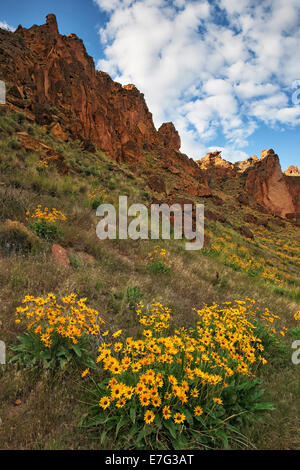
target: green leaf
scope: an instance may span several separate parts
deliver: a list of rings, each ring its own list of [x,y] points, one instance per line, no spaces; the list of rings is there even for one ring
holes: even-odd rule
[[[261,402],[263,403],[259,403],[253,404],[252,409],[262,411],[271,410],[269,411],[275,410],[275,408],[273,404],[269,402]]]
[[[136,442],[138,443],[143,439],[149,435],[153,432],[153,427],[148,425],[146,426],[148,427],[144,426],[143,428],[140,432],[138,436],[137,437]]]
[[[165,420],[163,424],[164,424],[165,428],[168,430],[171,435],[173,439],[176,439],[177,435],[176,428],[175,424],[171,421],[167,420]]]
[[[173,446],[175,450],[179,450],[186,449],[187,445],[187,441],[185,437],[181,434],[180,434],[178,438],[178,439],[173,442]]]
[[[46,350],[41,352],[40,357],[45,360],[46,360],[46,361],[51,359],[51,354],[49,350]]]
[[[226,433],[222,430],[216,430],[214,433],[215,436],[219,438],[222,442],[224,446],[224,448],[228,450],[229,448],[229,444],[228,439]]]
[[[61,369],[63,369],[66,365],[68,362],[68,360],[66,359],[59,358],[59,364]]]
[[[130,408],[130,416],[131,420],[133,423],[134,425],[136,418],[136,409],[134,408]]]
[[[17,336],[17,339],[22,343],[28,345],[32,343],[32,339],[30,335],[26,334],[21,335]]]
[[[92,358],[88,357],[84,360],[85,365],[93,369],[96,369],[96,365],[94,360]]]
[[[10,359],[10,362],[14,362],[17,361],[22,358],[23,354],[22,353],[18,353],[20,354],[17,354]]]
[[[193,421],[194,423],[193,417],[190,411],[186,408],[185,409],[184,407],[183,412],[186,417],[186,420],[189,425],[192,426],[193,426]]]
[[[14,351],[25,351],[26,349],[25,347],[24,349],[24,344],[22,344],[15,346],[11,347],[11,350]]]
[[[139,431],[139,427],[135,424],[136,425],[132,426],[128,433],[128,437],[131,438]]]
[[[80,348],[77,344],[73,344],[71,347],[74,351],[78,357],[81,357],[82,356],[82,352]]]
[[[105,430],[103,431],[102,432],[100,438],[100,443],[103,444],[103,442],[107,434],[107,431]]]
[[[88,417],[89,413],[84,413],[81,417],[79,422],[79,426],[82,426],[87,417]]]
[[[116,429],[115,437],[117,437],[119,432],[119,431],[123,425],[127,422],[127,420],[125,416],[122,416],[120,420],[119,420],[117,424]]]

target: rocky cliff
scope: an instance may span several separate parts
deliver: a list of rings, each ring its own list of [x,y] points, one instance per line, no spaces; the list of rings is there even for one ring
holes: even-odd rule
[[[81,140],[88,149],[99,148],[117,161],[125,161],[133,164],[143,160],[146,152],[155,152],[160,155],[164,165],[175,166],[181,171],[192,176],[209,191],[206,179],[193,160],[180,152],[180,137],[172,123],[164,123],[157,132],[143,95],[133,84],[123,86],[112,80],[108,74],[95,69],[94,61],[87,53],[82,41],[74,33],[68,36],[60,35],[55,15],[49,14],[44,25],[39,26],[35,25],[28,29],[19,26],[14,33],[0,30],[0,78],[7,84],[7,102],[9,106],[24,111],[28,118],[36,120],[39,124],[46,125],[60,139],[76,138]]]
[[[209,179],[221,179],[235,177],[237,176],[237,170],[233,164],[225,160],[221,156],[221,151],[214,151],[216,152],[207,153],[201,160],[197,161],[199,168],[206,172]]]
[[[289,166],[287,170],[284,173],[288,176],[300,176],[300,171],[297,166]]]
[[[300,213],[300,182],[298,167],[290,167],[284,174],[281,169],[279,159],[272,149],[263,152],[260,159],[254,156],[235,165],[222,159],[220,151],[213,152],[196,162],[180,152],[181,140],[172,122],[165,123],[157,130],[142,93],[132,84],[123,86],[113,81],[107,73],[96,70],[93,59],[88,55],[82,41],[74,33],[67,36],[59,34],[56,16],[49,14],[45,24],[40,26],[35,25],[28,29],[19,26],[14,33],[0,29],[0,79],[6,82],[7,90],[7,105],[16,110],[22,110],[28,118],[44,125],[59,138],[65,140],[74,138],[80,140],[86,149],[92,151],[97,147],[116,161],[124,161],[130,164],[144,164],[151,184],[156,186],[158,192],[164,192],[165,183],[162,176],[154,175],[150,165],[146,160],[147,153],[152,154],[160,163],[161,170],[171,174],[173,193],[181,192],[196,196],[210,196],[212,192],[208,183],[234,179],[241,182],[243,193],[238,196],[246,201],[249,197],[259,205],[270,212],[283,217]],[[161,184],[157,184],[158,178],[162,179]]]
[[[298,209],[298,203],[300,187],[300,182],[292,182],[291,179],[282,172],[278,155],[271,149],[262,151],[260,160],[257,161],[245,171],[246,176],[245,189],[258,203],[276,215],[284,217],[288,214],[296,213]]]

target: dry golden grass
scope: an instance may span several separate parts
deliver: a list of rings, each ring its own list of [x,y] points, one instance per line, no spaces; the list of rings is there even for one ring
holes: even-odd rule
[[[142,201],[144,188],[142,167],[138,172],[140,176],[133,175],[131,169],[123,165],[116,171],[111,171],[109,160],[102,154],[97,157],[83,153],[77,144],[61,144],[45,134],[42,128],[28,123],[24,127],[56,150],[62,152],[71,169],[68,176],[60,175],[54,167],[41,172],[35,168],[40,156],[26,155],[21,159],[22,150],[11,146],[8,128],[14,133],[19,127],[10,114],[1,125],[4,130],[0,138],[0,146],[6,157],[0,163],[3,180],[0,186],[0,220],[3,225],[8,218],[26,224],[25,214],[39,203],[60,209],[68,217],[59,243],[66,249],[72,248],[71,265],[64,267],[53,262],[50,243],[44,240],[39,253],[6,253],[2,246],[0,257],[0,339],[6,342],[8,349],[17,342],[16,336],[24,330],[14,322],[14,312],[26,294],[43,295],[52,292],[59,296],[73,291],[88,300],[115,329],[124,329],[130,336],[138,332],[135,314],[128,299],[127,288],[137,286],[143,294],[143,301],[147,304],[154,298],[171,307],[177,325],[190,326],[195,321],[194,307],[200,308],[204,305],[249,297],[255,300],[258,309],[268,308],[282,318],[282,326],[295,327],[293,315],[299,308],[299,302],[284,292],[275,292],[273,283],[264,281],[258,276],[250,277],[246,272],[234,270],[209,252],[186,252],[182,241],[128,241],[120,240],[100,242],[95,233],[96,218],[95,211],[88,207],[87,193],[98,184],[106,190],[109,202],[115,202],[124,187],[133,201]],[[53,375],[8,364],[0,367],[0,449],[56,449],[99,448],[100,443],[79,429],[79,421],[87,406],[80,398],[80,371],[62,372]],[[292,340],[285,338],[287,351],[283,356],[274,352],[261,378],[269,401],[275,404],[277,410],[267,415],[253,428],[243,430],[257,448],[299,449],[300,425],[299,421],[300,411],[300,368],[292,365],[289,351]],[[281,238],[286,242],[292,242],[292,248],[297,250],[300,245],[299,229],[289,224],[285,230],[275,227],[268,233],[268,249],[261,248],[258,234],[253,245],[228,226],[217,223],[209,225],[211,243],[222,233],[230,234],[236,242],[258,256],[263,252],[268,262],[278,265],[283,261],[276,252],[276,240]],[[156,244],[168,250],[173,265],[169,273],[153,274],[147,267],[147,256]],[[232,195],[225,194],[223,211],[234,227],[241,226],[244,212],[231,211],[235,201]],[[296,290],[300,283],[298,263],[287,261],[284,268],[293,276]],[[85,252],[93,257],[93,264],[76,255],[77,252]],[[210,200],[205,204],[210,210],[221,211]]]

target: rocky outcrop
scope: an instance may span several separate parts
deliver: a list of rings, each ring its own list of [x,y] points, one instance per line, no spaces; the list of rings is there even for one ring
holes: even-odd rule
[[[233,164],[225,160],[221,156],[221,151],[214,151],[216,152],[207,153],[205,157],[200,160],[196,162],[201,170],[205,171],[209,179],[219,179],[235,177],[237,176],[237,172]]]
[[[299,188],[300,180],[297,167],[290,167],[285,174],[282,173],[278,157],[271,149],[263,152],[260,161],[254,156],[235,165],[222,159],[220,151],[209,153],[197,163],[180,152],[181,139],[172,122],[164,123],[157,131],[142,93],[132,83],[124,86],[113,81],[107,73],[96,70],[93,59],[88,55],[82,41],[74,34],[60,36],[55,15],[48,15],[45,24],[40,26],[35,25],[28,29],[19,26],[15,32],[0,30],[0,79],[6,82],[7,90],[7,105],[14,110],[23,111],[26,116],[44,126],[59,139],[63,141],[73,138],[80,139],[85,149],[92,151],[99,148],[116,161],[124,161],[142,169],[146,175],[150,166],[146,157],[149,152],[158,162],[161,180],[156,182],[154,176],[149,178],[148,184],[157,188],[157,193],[175,195],[179,193],[199,197],[209,197],[213,194],[208,182],[235,178],[239,204],[249,204],[249,198],[253,198],[257,207],[280,216],[300,212]],[[44,161],[51,161],[63,172],[67,171],[62,156],[54,150],[39,144],[32,136],[18,134],[18,140],[28,152],[34,149],[40,151]],[[164,178],[167,173],[171,173],[170,182],[166,187]]]
[[[298,214],[298,218],[300,218],[300,180],[299,176],[285,176],[285,180],[290,193],[293,200],[294,207],[295,209],[293,213]]]
[[[238,170],[238,171],[242,172],[246,171],[249,167],[253,166],[254,163],[258,161],[258,159],[256,155],[254,155],[243,161],[239,162],[236,163],[235,166]]]
[[[284,217],[289,213],[293,213],[296,212],[295,202],[290,190],[290,187],[286,179],[287,178],[282,172],[278,156],[272,149],[262,151],[260,160],[258,161],[245,172],[246,177],[245,188],[246,192],[251,195],[257,203],[265,207],[270,212],[276,215]]]
[[[55,15],[48,15],[46,24],[25,29],[19,26],[14,33],[2,31],[0,37],[1,46],[0,69],[1,79],[7,83],[7,101],[16,107],[32,113],[39,124],[48,125],[64,136],[66,132],[72,137],[91,142],[117,160],[124,159],[128,154],[130,159],[138,160],[142,158],[142,150],[159,140],[152,120],[152,116],[148,109],[143,96],[134,85],[124,86],[115,82],[105,73],[96,71],[93,60],[86,52],[83,42],[74,34],[64,36],[59,34]]]
[[[178,152],[181,146],[181,140],[179,135],[172,122],[170,122],[162,124],[158,131],[159,140],[161,144],[164,148],[168,148],[174,150]]]
[[[70,260],[68,256],[67,252],[64,248],[57,244],[53,244],[51,249],[53,258],[56,264],[60,265],[65,267],[70,266]]]
[[[123,86],[119,83],[113,81],[107,73],[96,70],[93,59],[88,55],[82,41],[74,33],[67,36],[59,34],[55,15],[47,15],[46,24],[39,26],[35,25],[28,29],[19,26],[14,33],[0,29],[0,79],[7,83],[7,103],[11,108],[23,111],[29,118],[49,127],[50,132],[60,139],[76,138],[82,141],[85,149],[91,150],[99,148],[116,161],[125,161],[130,164],[145,161],[145,153],[150,152],[157,155],[165,167],[174,174],[187,175],[196,180],[196,187],[200,184],[202,193],[209,193],[206,176],[190,158],[180,152],[180,138],[172,122],[164,123],[157,132],[143,95],[133,84]]]
[[[300,176],[300,171],[297,166],[289,166],[287,170],[284,173],[288,176]]]

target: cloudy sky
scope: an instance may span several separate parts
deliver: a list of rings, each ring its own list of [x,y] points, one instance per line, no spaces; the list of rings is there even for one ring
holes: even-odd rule
[[[57,13],[60,31],[64,33],[75,32],[84,39],[89,53],[94,57],[97,68],[105,71],[122,84],[133,83],[143,92],[157,128],[165,121],[173,121],[181,136],[183,152],[196,159],[201,158],[209,150],[222,149],[224,157],[232,161],[241,160],[271,146],[280,155],[283,167],[300,162],[300,0],[82,0],[61,2],[57,1],[45,1],[41,7],[38,1],[21,2],[11,1],[9,6],[1,7],[0,18],[0,27],[13,28],[20,23],[26,26],[43,23],[45,15],[50,12]]]

